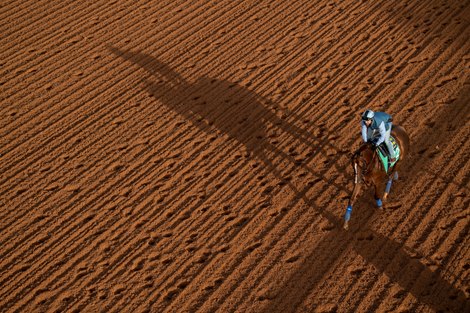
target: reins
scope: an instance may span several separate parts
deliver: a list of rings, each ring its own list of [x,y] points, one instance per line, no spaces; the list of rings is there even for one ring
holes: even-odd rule
[[[355,184],[360,183],[361,179],[358,175],[359,174],[358,169],[358,159],[363,151],[364,150],[368,147],[367,144],[363,144],[353,155],[352,157],[352,161],[355,175],[355,181],[354,179]],[[365,168],[360,166],[362,169],[361,173],[363,177],[367,175],[373,168],[374,163],[376,156],[374,152],[372,154],[372,158]],[[367,183],[363,178],[362,181],[364,181],[367,185]]]

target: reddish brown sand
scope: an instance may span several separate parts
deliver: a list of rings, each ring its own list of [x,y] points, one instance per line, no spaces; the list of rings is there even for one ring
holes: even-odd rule
[[[0,312],[470,312],[470,217],[469,200],[470,152],[470,0],[440,1],[304,0],[280,1],[86,0],[2,0],[0,6]],[[359,114],[367,108],[391,112],[396,123],[405,126],[413,145],[383,211],[376,209],[370,189],[363,194],[354,208],[349,231],[342,230],[343,213],[354,181],[348,154],[360,145]]]

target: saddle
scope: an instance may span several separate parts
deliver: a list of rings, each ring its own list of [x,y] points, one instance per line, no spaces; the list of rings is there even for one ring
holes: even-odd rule
[[[395,152],[396,159],[395,162],[390,162],[390,157],[388,149],[384,142],[377,147],[376,151],[384,167],[385,172],[388,173],[388,172],[396,163],[399,159],[400,157],[400,149],[395,139],[391,135],[390,137],[390,141],[392,144],[393,148]]]

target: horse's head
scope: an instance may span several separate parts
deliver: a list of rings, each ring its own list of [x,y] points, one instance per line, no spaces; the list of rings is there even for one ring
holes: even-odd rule
[[[373,167],[373,163],[375,156],[375,150],[372,145],[373,144],[367,143],[363,143],[356,151],[352,156],[351,161],[352,165],[354,169],[355,177],[355,183],[362,181],[365,176],[371,171]]]

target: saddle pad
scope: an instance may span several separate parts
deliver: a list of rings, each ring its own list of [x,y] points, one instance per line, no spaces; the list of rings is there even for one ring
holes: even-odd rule
[[[382,149],[377,148],[377,152],[382,163],[384,167],[385,172],[388,173],[388,170],[392,167],[393,167],[395,163],[399,160],[400,156],[400,149],[394,137],[390,136],[390,141],[392,144],[393,148],[395,152],[396,158],[395,162],[389,163],[389,159],[387,154],[382,151]],[[385,145],[386,144],[382,144],[385,146],[384,149],[387,149]]]

